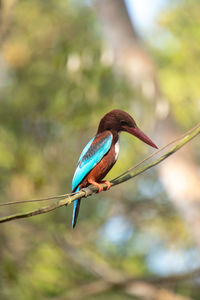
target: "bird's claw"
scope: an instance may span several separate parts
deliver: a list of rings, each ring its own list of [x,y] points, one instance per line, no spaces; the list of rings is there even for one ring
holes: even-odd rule
[[[111,185],[112,184],[108,181],[107,180],[99,182],[101,183],[99,184],[99,183],[96,182],[91,180],[88,180],[88,182],[98,188],[97,194],[98,193],[99,193],[103,191],[103,188],[100,184],[101,184],[104,183],[107,185],[106,191],[110,189]]]
[[[103,183],[107,185],[106,191],[110,189],[111,187],[111,182],[107,180],[103,181],[100,182]]]

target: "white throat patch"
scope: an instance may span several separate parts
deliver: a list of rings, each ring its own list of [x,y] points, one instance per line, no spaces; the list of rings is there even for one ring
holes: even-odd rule
[[[115,162],[117,160],[119,153],[119,139],[115,145]]]

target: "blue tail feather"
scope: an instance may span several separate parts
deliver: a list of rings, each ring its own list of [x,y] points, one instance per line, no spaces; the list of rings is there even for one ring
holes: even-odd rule
[[[81,199],[80,201],[80,199],[76,199],[74,202],[73,209],[72,224],[73,229],[76,225],[76,224],[78,217],[79,210],[80,204]],[[75,192],[79,191],[79,189],[78,187],[75,191]]]

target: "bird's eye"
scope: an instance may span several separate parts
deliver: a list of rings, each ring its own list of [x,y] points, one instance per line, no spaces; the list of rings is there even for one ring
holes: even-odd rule
[[[121,122],[121,126],[129,126],[127,122],[122,120]]]

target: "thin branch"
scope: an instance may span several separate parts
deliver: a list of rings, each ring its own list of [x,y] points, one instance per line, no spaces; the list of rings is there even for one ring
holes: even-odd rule
[[[200,127],[200,121],[198,124],[191,129],[189,130],[185,133],[172,141],[166,145],[154,152],[138,163],[132,167],[128,169],[128,170],[121,174],[117,177],[114,179],[117,179],[128,173],[128,172],[133,170],[140,166],[142,164],[147,161],[151,158],[155,156],[162,151],[175,143],[176,143],[181,140]]]
[[[186,136],[180,140],[180,142],[175,146],[171,148],[168,152],[163,155],[158,159],[147,165],[136,170],[131,168],[120,176],[111,181],[111,187],[112,187],[128,180],[137,176],[147,170],[162,162],[164,160],[173,154],[181,148],[187,143],[200,133],[200,127],[199,123],[197,129],[196,127]],[[86,188],[81,190],[76,194],[72,196],[67,196],[67,197],[56,202],[51,205],[43,207],[39,209],[33,210],[26,213],[21,213],[0,218],[0,223],[6,222],[17,219],[25,218],[45,213],[56,209],[65,205],[67,205],[79,198],[79,199],[90,196],[98,191],[98,188],[94,186],[90,186]],[[104,191],[107,187],[107,185],[106,184],[102,184]]]
[[[65,199],[70,196],[77,194],[77,192],[72,192],[74,193],[69,193],[55,196],[51,196],[49,197],[36,199],[24,200],[17,201],[7,202],[0,203],[0,206],[6,206],[20,204],[27,203],[38,202],[50,200],[63,199]]]
[[[112,182],[114,185],[119,184],[125,181],[135,177],[147,170],[162,162],[164,160],[176,152],[180,149],[187,143],[190,141],[200,133],[200,124],[199,122],[198,126],[199,127],[195,126],[192,131],[181,139],[179,143],[177,143],[177,145],[173,147],[167,152],[158,159],[147,165],[135,171],[135,167],[131,168],[127,171],[113,180],[112,181]],[[156,155],[159,151],[163,150],[161,149],[157,151],[156,150]],[[164,149],[165,147],[162,148]],[[144,162],[146,159],[143,161]]]
[[[200,124],[199,122],[196,126],[189,130],[185,133],[169,143],[151,154],[141,161],[124,172],[114,179],[112,180],[115,180],[121,177],[131,171],[135,169],[151,158],[155,156],[162,151],[168,147],[182,139],[188,135],[200,126]],[[70,193],[54,196],[47,197],[43,198],[26,200],[14,201],[10,202],[6,202],[0,203],[0,206],[5,206],[21,204],[28,203],[45,201],[50,200],[65,199],[70,196],[77,194],[79,192],[73,192],[75,193]]]

